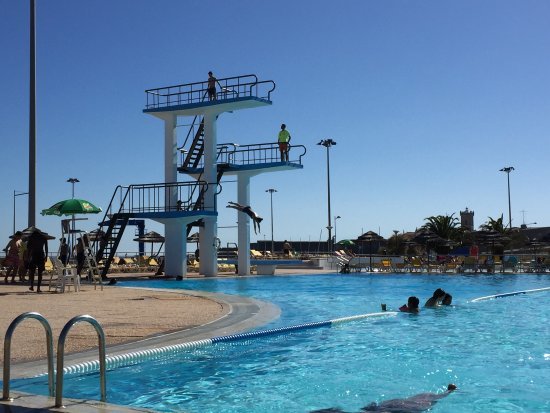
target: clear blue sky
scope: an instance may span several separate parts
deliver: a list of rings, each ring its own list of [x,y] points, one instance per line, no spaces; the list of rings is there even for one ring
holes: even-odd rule
[[[506,175],[498,170],[505,166],[515,166],[511,179],[513,225],[535,222],[550,227],[549,206],[550,56],[550,2],[529,0],[459,1],[255,1],[99,0],[91,2],[62,0],[37,0],[37,211],[72,195],[68,177],[78,177],[75,194],[105,208],[116,185],[163,181],[163,126],[160,120],[142,113],[145,103],[144,89],[204,80],[211,69],[218,78],[252,73],[277,83],[272,106],[222,115],[218,125],[219,141],[245,144],[274,141],[281,122],[287,123],[295,144],[307,145],[303,171],[265,174],[251,180],[251,205],[265,219],[259,239],[271,237],[268,188],[274,188],[275,239],[326,240],[326,149],[315,144],[328,136],[338,143],[331,151],[332,216],[338,215],[337,239],[358,237],[362,231],[373,230],[388,238],[394,230],[414,231],[428,216],[456,213],[467,207],[475,212],[475,226],[508,213]],[[0,120],[2,185],[0,189],[0,239],[6,242],[12,231],[13,189],[26,191],[28,179],[28,1],[0,0],[1,102]],[[236,200],[236,184],[227,182],[220,197],[220,226],[235,225],[236,212],[223,208],[227,200]],[[37,226],[59,236],[59,218],[37,216]],[[17,198],[17,228],[26,228],[27,197]],[[219,229],[222,244],[236,240],[236,229]],[[94,217],[82,229],[95,229]],[[160,225],[148,223],[147,229],[163,230]],[[122,249],[136,248],[128,239]]]

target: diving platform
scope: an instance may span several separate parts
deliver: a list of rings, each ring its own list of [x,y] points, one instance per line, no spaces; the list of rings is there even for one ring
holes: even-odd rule
[[[244,76],[230,77],[216,80],[216,99],[208,100],[208,81],[197,82],[145,90],[147,98],[146,106],[143,112],[164,119],[166,111],[178,116],[193,116],[202,115],[207,111],[213,110],[217,113],[229,112],[237,110],[248,109],[271,105],[271,93],[275,88],[275,84],[272,80],[264,81],[259,81],[256,75],[242,75]]]
[[[290,147],[289,154],[289,161],[281,161],[279,148],[277,143],[272,142],[270,143],[264,143],[245,145],[239,145],[234,143],[220,144],[217,147],[217,166],[219,171],[223,171],[223,175],[238,175],[242,173],[248,173],[251,175],[255,175],[266,172],[275,172],[279,171],[303,169],[302,158],[306,153],[306,148],[302,145],[294,145]],[[204,160],[200,155],[193,157],[192,151],[202,150],[196,146],[191,145],[189,150],[180,149],[180,160],[178,164],[178,172],[185,173],[197,177],[202,173],[204,166]]]
[[[106,278],[111,263],[115,255],[125,229],[133,219],[150,219],[165,224],[166,230],[166,239],[170,236],[174,239],[165,249],[165,268],[169,268],[172,273],[167,275],[180,276],[186,273],[186,260],[179,260],[179,254],[186,256],[186,240],[191,226],[201,220],[216,219],[218,214],[215,208],[209,208],[204,205],[204,196],[210,186],[206,181],[199,181],[150,184],[137,184],[126,186],[117,185],[103,219],[99,225],[106,228],[94,243],[93,249],[96,255],[96,262],[103,261],[104,265],[102,277]]]
[[[200,257],[199,272],[206,276],[217,276],[217,247],[221,243],[218,238],[217,203],[218,189],[223,175],[237,175],[237,202],[242,205],[250,205],[250,178],[263,173],[303,169],[302,158],[306,151],[303,145],[292,145],[287,157],[280,153],[275,130],[270,143],[243,145],[234,143],[218,144],[217,123],[221,113],[263,107],[272,105],[271,95],[276,86],[272,80],[259,80],[255,74],[218,79],[211,77],[204,81],[145,90],[146,104],[143,112],[161,119],[164,124],[164,157],[166,185],[178,182],[178,172],[187,174],[197,181],[210,185],[200,192],[200,207],[185,206],[182,210],[148,211],[139,211],[140,215],[164,223],[166,235],[166,260],[165,274],[182,276],[186,273],[185,224],[195,211],[200,218],[199,239]],[[238,212],[239,275],[250,274],[250,258],[244,253],[250,249],[250,218],[245,214]],[[186,136],[177,138],[181,126],[190,126]],[[170,208],[174,207],[176,200],[183,198],[172,195]],[[190,122],[177,122],[181,117],[193,118]]]

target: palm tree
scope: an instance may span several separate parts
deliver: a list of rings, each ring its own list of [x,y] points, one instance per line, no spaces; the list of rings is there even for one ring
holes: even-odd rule
[[[445,240],[460,241],[461,236],[462,232],[458,218],[454,217],[454,213],[450,215],[445,215],[431,216],[424,219],[428,222],[421,227],[427,230]]]
[[[501,214],[501,217],[497,219],[496,220],[490,217],[488,217],[488,221],[480,226],[480,229],[484,231],[493,231],[497,232],[501,234],[505,234],[509,232],[509,228],[506,227],[503,222],[503,214]]]

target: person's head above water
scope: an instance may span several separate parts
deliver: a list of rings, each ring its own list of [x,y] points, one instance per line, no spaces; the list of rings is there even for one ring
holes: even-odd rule
[[[452,295],[447,293],[443,296],[441,304],[446,305],[451,305],[452,301]]]
[[[457,386],[455,384],[449,383],[451,384],[448,384],[447,390],[449,391],[453,391],[457,389]]]
[[[440,288],[439,288],[434,291],[433,296],[435,298],[441,298],[445,296],[445,291]]]
[[[412,296],[408,298],[407,307],[410,309],[408,310],[418,309],[419,305],[419,300],[416,296]]]

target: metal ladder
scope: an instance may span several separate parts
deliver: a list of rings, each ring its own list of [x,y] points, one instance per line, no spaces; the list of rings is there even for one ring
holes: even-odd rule
[[[97,289],[97,285],[100,285],[102,291],[103,289],[102,276],[98,267],[95,255],[91,249],[89,242],[89,237],[87,233],[84,233],[83,236],[85,236],[87,241],[84,244],[84,251],[85,261],[87,269],[86,270],[88,274],[90,280],[94,285],[94,289]]]
[[[54,391],[54,371],[53,338],[51,326],[45,317],[36,312],[27,312],[20,315],[13,320],[6,332],[4,342],[3,388],[3,401],[14,401],[10,396],[11,354],[11,342],[14,331],[19,324],[25,319],[30,318],[38,320],[44,328],[46,333],[47,349],[48,377],[49,397],[55,396],[55,408],[64,407],[62,403],[64,358],[65,346],[65,341],[68,334],[73,325],[84,321],[90,323],[94,328],[98,336],[99,350],[100,378],[100,399],[103,403],[107,401],[106,390],[106,364],[105,337],[103,329],[97,320],[89,315],[82,315],[76,316],[67,322],[61,332],[58,340],[57,357],[56,382]]]

